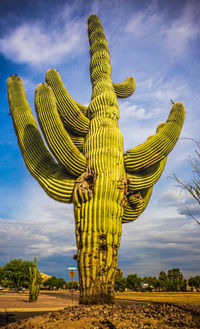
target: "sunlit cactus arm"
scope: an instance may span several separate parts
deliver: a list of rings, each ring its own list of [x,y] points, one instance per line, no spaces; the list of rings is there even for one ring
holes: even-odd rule
[[[79,136],[69,133],[71,139],[75,146],[82,152],[85,142],[85,138],[81,136]]]
[[[133,174],[127,172],[128,190],[130,192],[136,191],[141,189],[148,188],[152,186],[157,182],[161,175],[164,169],[167,160],[166,156],[164,159],[157,163],[149,167],[143,171]]]
[[[71,203],[75,184],[75,179],[66,173],[62,167],[56,163],[44,143],[29,105],[26,96],[21,79],[17,76],[11,76],[7,82],[8,97],[10,109],[20,149],[26,165],[31,174],[33,175],[49,196],[56,200],[67,203]]]
[[[127,77],[123,82],[118,84],[114,83],[113,84],[114,90],[118,98],[125,98],[130,96],[134,93],[136,86],[136,80],[132,77]]]
[[[137,219],[138,216],[144,211],[147,206],[150,199],[152,193],[153,187],[149,187],[151,188],[141,190],[140,192],[136,192],[128,196],[127,201],[128,201],[124,208],[124,212],[122,220],[122,223],[126,223],[131,222]]]
[[[160,177],[164,169],[167,159],[167,157],[166,157],[159,162],[158,162],[136,173],[131,173],[127,172],[127,176],[128,192],[132,193],[139,190],[148,188],[154,185]],[[157,127],[156,133],[160,131],[166,124],[167,123],[160,123]],[[146,139],[148,140],[153,136],[150,136]]]
[[[175,103],[172,107],[170,114],[166,123],[156,134],[151,137],[144,143],[130,150],[124,155],[124,159],[125,167],[127,172],[136,172],[144,169],[160,161],[166,157],[175,145],[178,139],[184,121],[185,115],[185,108],[183,103]]]
[[[54,155],[58,161],[67,171],[69,173],[77,177],[81,174],[86,170],[86,160],[83,154],[76,148],[71,139],[69,135],[65,129],[59,116],[56,105],[56,101],[51,87],[44,83],[38,85],[36,89],[35,96],[35,106],[37,113],[38,119],[45,138],[47,142],[49,147]]]
[[[51,69],[47,71],[45,78],[47,84],[50,85],[53,91],[56,98],[56,100],[58,111],[64,124],[68,126],[75,133],[83,136],[86,135],[89,129],[90,121],[83,113],[79,108],[77,104],[69,94],[65,87],[59,74],[57,70],[53,69]]]
[[[81,104],[74,100],[76,104],[83,114],[87,117],[87,113],[88,109],[87,107]]]

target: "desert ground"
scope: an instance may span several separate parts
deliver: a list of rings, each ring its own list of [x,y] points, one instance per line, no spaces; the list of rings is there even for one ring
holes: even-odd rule
[[[46,291],[41,293],[37,302],[33,303],[28,303],[28,293],[1,292],[0,297],[0,328],[15,329],[24,329],[35,328],[48,329],[52,328],[67,329],[101,329],[108,328],[112,329],[141,328],[157,328],[161,329],[186,328],[200,328],[200,293],[125,293],[116,295],[116,304],[112,306],[88,306],[78,305],[78,293],[74,294],[72,304],[71,294],[63,291],[51,292]]]

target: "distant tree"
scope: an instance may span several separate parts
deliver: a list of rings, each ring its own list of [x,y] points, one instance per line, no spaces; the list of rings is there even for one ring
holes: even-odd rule
[[[169,280],[169,285],[168,289],[171,291],[178,291],[182,288],[183,284],[184,277],[179,268],[168,269],[168,273],[167,275],[170,281]]]
[[[43,286],[46,287],[48,287],[49,290],[53,290],[55,286],[55,289],[57,284],[57,280],[56,276],[53,276],[49,278],[43,282]]]
[[[158,288],[160,288],[165,291],[167,291],[169,287],[169,281],[170,281],[168,277],[168,276],[165,271],[161,271],[159,274],[159,279],[158,277],[157,284]]]
[[[64,287],[65,285],[66,287],[66,281],[62,278],[58,278],[57,281],[56,288],[59,289]]]
[[[66,285],[66,281],[62,278],[56,278],[56,276],[52,276],[52,277],[44,281],[43,284],[44,287],[48,287],[49,291],[50,290],[56,289],[63,288],[64,285]]]
[[[196,289],[200,289],[200,275],[196,275],[198,276],[192,277],[189,279],[189,284],[191,287],[195,287]]]
[[[196,175],[190,180],[186,181],[182,181],[174,174],[172,178],[176,180],[176,181],[179,185],[177,186],[182,189],[187,191],[192,197],[196,202],[200,208],[200,147],[200,143],[192,139],[190,140],[193,140],[196,144],[196,145],[199,150],[195,150],[196,155],[197,156],[193,158],[189,157],[188,160],[191,166],[192,172]],[[197,219],[188,205],[185,204],[185,211],[182,211],[181,214],[188,216],[194,220],[195,220],[198,225],[200,225],[200,219]],[[199,216],[200,218],[200,209],[199,207]]]
[[[172,281],[177,281],[175,280],[179,281],[182,281],[183,279],[183,275],[180,270],[179,268],[172,268],[174,269],[169,269],[168,272],[167,277],[168,275],[168,278]]]
[[[143,282],[147,284],[148,284],[149,290],[152,290],[153,288],[157,288],[157,278],[155,277],[150,276],[146,276],[143,278]]]
[[[126,279],[127,278],[123,277],[123,271],[119,268],[118,267],[115,279],[115,291],[124,291],[126,287],[127,281],[126,283]]]
[[[3,267],[0,267],[0,285],[2,285],[3,279]]]
[[[130,290],[135,290],[137,291],[141,289],[141,286],[143,279],[137,276],[137,274],[131,274],[127,276],[126,280],[127,284],[127,288],[132,289]]]
[[[77,281],[73,281],[73,288],[74,290],[78,290],[79,286],[79,282]],[[69,290],[73,289],[72,288],[72,281],[68,281],[67,283],[66,281],[66,288]]]
[[[7,284],[9,281],[9,285],[14,287],[16,291],[19,291],[19,288],[23,286],[26,286],[27,288],[29,281],[29,268],[34,266],[33,262],[31,261],[24,261],[21,259],[14,259],[4,265],[2,271],[3,279],[7,281]]]

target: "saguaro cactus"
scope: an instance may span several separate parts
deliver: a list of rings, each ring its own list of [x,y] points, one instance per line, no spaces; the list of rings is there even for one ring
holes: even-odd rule
[[[46,75],[46,83],[38,84],[35,94],[35,105],[39,123],[49,148],[57,161],[52,156],[44,143],[26,98],[21,79],[17,76],[11,76],[8,80],[8,95],[11,112],[20,148],[27,167],[49,196],[59,201],[67,203],[74,203],[77,246],[77,256],[80,285],[80,303],[86,304],[109,303],[114,303],[114,283],[117,266],[122,224],[135,220],[146,207],[149,201],[154,183],[158,180],[165,166],[167,155],[173,148],[179,136],[184,120],[185,111],[183,103],[174,103],[166,123],[159,124],[155,135],[150,137],[142,144],[123,154],[123,138],[118,126],[119,112],[117,97],[122,98],[130,96],[134,92],[136,84],[134,78],[129,77],[123,82],[119,84],[112,83],[110,59],[107,41],[99,18],[95,15],[91,15],[88,19],[88,29],[91,59],[90,66],[90,74],[93,90],[90,104],[87,108],[72,99],[64,86],[59,73],[51,68]]]
[[[34,266],[29,268],[29,276],[30,280],[29,285],[29,302],[36,302],[38,298],[40,290],[40,282],[41,280],[40,271],[37,270],[37,260],[35,256],[34,258]]]

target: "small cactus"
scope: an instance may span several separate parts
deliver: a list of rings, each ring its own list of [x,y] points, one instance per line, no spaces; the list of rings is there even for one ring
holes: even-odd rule
[[[40,285],[41,277],[40,272],[41,271],[37,270],[37,261],[35,256],[34,258],[34,265],[33,267],[29,267],[29,274],[30,278],[29,285],[29,302],[36,302],[38,298],[40,290]]]

